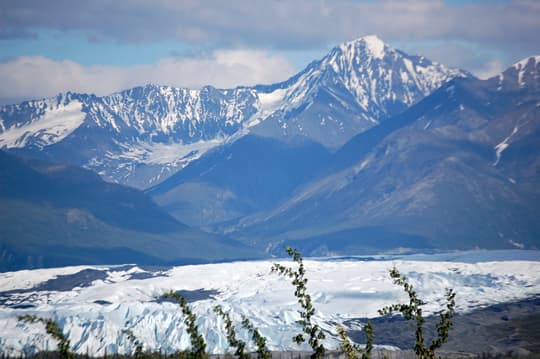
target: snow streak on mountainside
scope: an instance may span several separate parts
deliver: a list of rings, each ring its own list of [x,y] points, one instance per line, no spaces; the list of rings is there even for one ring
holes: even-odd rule
[[[36,103],[36,111],[41,112],[39,117],[34,117],[28,122],[21,123],[6,130],[3,122],[0,122],[0,127],[5,131],[0,134],[0,143],[6,147],[10,148],[19,148],[24,147],[31,143],[38,148],[42,149],[46,146],[62,141],[66,137],[82,124],[84,119],[85,115],[82,111],[82,105],[79,101],[75,100],[65,104],[61,102],[56,102],[49,100]]]
[[[228,349],[224,324],[211,310],[218,303],[230,312],[234,321],[239,322],[242,315],[246,315],[268,340],[270,350],[299,350],[291,338],[299,332],[299,307],[289,280],[270,273],[271,261],[258,261],[177,267],[156,272],[150,272],[135,266],[111,267],[71,267],[0,274],[0,352],[9,355],[31,354],[36,349],[54,348],[53,341],[39,324],[22,324],[17,322],[17,315],[33,314],[57,320],[68,336],[75,351],[81,354],[100,355],[115,353],[129,353],[133,348],[128,339],[120,333],[124,329],[131,329],[148,350],[160,350],[166,352],[187,349],[190,345],[180,308],[175,304],[158,300],[169,289],[185,294],[198,318],[197,325],[208,343],[208,350],[213,353],[225,353]],[[523,299],[537,294],[540,289],[540,268],[537,252],[528,251],[491,253],[478,251],[411,259],[395,257],[388,261],[369,261],[349,259],[334,259],[327,261],[305,260],[308,281],[308,286],[316,311],[314,321],[328,333],[325,343],[328,348],[337,349],[336,323],[345,323],[348,319],[377,317],[377,310],[392,303],[403,302],[407,299],[401,288],[394,285],[388,274],[388,269],[394,265],[409,278],[421,298],[426,301],[424,315],[436,313],[444,306],[444,289],[449,286],[456,291],[457,311],[461,313],[492,304]],[[239,328],[240,337],[247,341],[247,333]],[[377,343],[384,344],[383,339],[379,337]]]
[[[321,60],[311,63],[306,69],[284,82],[278,84],[230,89],[217,89],[209,86],[198,90],[149,85],[101,97],[92,95],[67,93],[51,99],[32,101],[0,107],[0,147],[30,156],[80,165],[94,170],[108,180],[140,187],[147,187],[163,180],[212,148],[252,132],[259,135],[281,139],[293,139],[298,136],[307,137],[330,148],[337,148],[353,136],[400,112],[425,96],[453,77],[467,75],[464,71],[450,69],[421,57],[407,55],[386,45],[374,35],[366,37],[337,46]]]

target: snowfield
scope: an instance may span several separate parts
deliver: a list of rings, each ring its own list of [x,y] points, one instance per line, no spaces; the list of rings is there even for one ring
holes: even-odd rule
[[[82,103],[79,101],[73,101],[65,105],[59,104],[54,104],[51,100],[44,105],[43,115],[28,123],[20,124],[15,124],[8,128],[2,128],[0,134],[0,148],[22,148],[28,145],[29,141],[35,141],[35,145],[41,148],[61,141],[77,129],[83,122],[86,115],[82,110]]]
[[[126,336],[121,334],[122,329],[129,328],[145,345],[146,349],[170,352],[187,348],[190,344],[179,305],[158,300],[166,291],[173,290],[185,293],[198,317],[198,325],[212,353],[222,353],[228,350],[224,324],[211,310],[218,303],[231,312],[233,320],[240,324],[241,315],[246,315],[268,340],[270,350],[299,350],[290,338],[297,333],[298,306],[289,280],[270,272],[273,261],[246,262],[185,266],[162,269],[141,268],[137,266],[105,267],[85,266],[0,273],[0,353],[12,355],[33,353],[37,350],[54,349],[56,344],[46,335],[42,325],[19,323],[15,317],[26,314],[55,318],[64,329],[75,351],[82,354],[129,353],[133,348]],[[408,277],[426,303],[425,312],[434,313],[443,308],[445,287],[455,288],[458,313],[497,303],[520,300],[540,294],[540,251],[477,251],[458,253],[377,258],[326,258],[305,260],[309,290],[317,310],[316,321],[329,333],[326,342],[328,348],[338,348],[335,325],[351,318],[376,317],[378,308],[407,299],[401,289],[392,283],[387,271],[394,265]],[[239,330],[240,337],[247,340],[247,332]],[[289,260],[278,260],[283,264],[295,265]]]

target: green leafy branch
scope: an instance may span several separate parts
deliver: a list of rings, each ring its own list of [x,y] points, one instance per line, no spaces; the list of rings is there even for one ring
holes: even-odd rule
[[[181,306],[182,312],[184,316],[184,322],[187,327],[187,331],[190,336],[192,347],[191,354],[193,358],[207,358],[206,349],[206,345],[205,341],[203,337],[199,332],[197,327],[196,322],[197,317],[192,311],[184,297],[181,295],[172,291],[171,291],[163,295],[167,298],[172,299]]]
[[[302,257],[299,251],[290,247],[286,247],[286,253],[298,264],[298,268],[294,270],[290,267],[286,267],[280,264],[275,263],[272,267],[272,271],[292,279],[291,283],[295,288],[295,294],[302,309],[299,311],[301,318],[300,322],[303,332],[292,338],[298,344],[304,343],[305,339],[304,334],[309,336],[308,342],[314,351],[312,357],[317,358],[324,358],[325,350],[321,340],[325,339],[325,335],[320,327],[312,322],[312,318],[315,313],[315,310],[312,304],[311,297],[307,292],[307,284],[308,280],[305,276],[305,270]]]
[[[253,325],[246,316],[242,316],[242,327],[249,331],[250,334],[257,347],[257,353],[260,359],[271,359],[271,354],[266,346],[266,338],[260,334],[260,332]]]
[[[236,338],[236,330],[230,317],[229,313],[223,311],[223,307],[219,306],[214,307],[214,312],[222,317],[225,323],[227,334],[227,338],[228,342],[231,347],[236,348],[235,353],[240,359],[247,359],[250,357],[248,353],[247,355],[245,352],[246,343],[243,341]]]
[[[124,329],[123,328],[122,333],[126,335],[127,339],[135,346],[134,358],[139,359],[144,358],[145,356],[143,352],[143,344],[134,334],[130,329]]]
[[[437,326],[437,338],[433,340],[429,347],[425,346],[424,331],[423,333],[424,318],[421,306],[425,304],[418,296],[413,286],[408,281],[407,277],[403,275],[394,267],[390,272],[390,275],[396,285],[402,286],[404,290],[409,296],[409,304],[393,304],[385,307],[378,311],[380,315],[387,315],[396,312],[400,312],[406,320],[416,321],[415,342],[415,351],[417,358],[425,359],[430,358],[435,358],[435,350],[441,347],[448,339],[450,326],[454,325],[451,320],[455,312],[455,292],[451,289],[446,289],[445,297],[447,302],[446,307],[446,311],[440,314],[440,320]]]
[[[17,317],[19,321],[27,323],[37,323],[39,322],[44,324],[47,334],[51,335],[51,337],[57,341],[58,349],[60,354],[60,358],[65,359],[70,359],[74,357],[70,350],[70,342],[67,338],[63,333],[59,325],[52,319],[48,318],[44,318],[33,315],[24,315]]]
[[[349,359],[371,359],[371,352],[373,348],[373,342],[374,336],[371,321],[368,321],[364,328],[366,335],[366,343],[364,348],[362,348],[358,345],[352,343],[348,337],[346,330],[342,325],[337,327],[338,336],[340,337],[341,341],[340,349],[344,352],[346,357]]]

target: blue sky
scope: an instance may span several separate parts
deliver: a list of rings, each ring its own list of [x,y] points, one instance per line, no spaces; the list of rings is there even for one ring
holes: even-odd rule
[[[376,34],[390,45],[411,53],[416,53],[450,66],[460,67],[483,77],[494,75],[521,58],[540,53],[540,0],[495,0],[491,1],[437,0],[294,0],[206,0],[105,1],[76,2],[65,0],[3,0],[0,4],[0,80],[3,85],[0,91],[0,103],[18,102],[23,99],[47,97],[66,90],[95,93],[101,95],[138,85],[152,83],[195,88],[208,84],[220,87],[231,87],[284,80],[313,60],[321,57],[337,44],[370,34]]]

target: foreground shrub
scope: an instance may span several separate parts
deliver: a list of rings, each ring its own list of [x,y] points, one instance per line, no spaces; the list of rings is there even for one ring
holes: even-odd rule
[[[266,348],[266,341],[267,341],[265,337],[261,335],[257,328],[254,327],[247,317],[243,316],[242,323],[243,328],[247,329],[251,335],[252,340],[254,341],[257,347],[257,353],[259,358],[264,359],[270,359],[271,355],[270,351]]]
[[[369,320],[363,328],[366,334],[367,341],[364,348],[362,348],[358,345],[350,341],[345,328],[341,326],[337,327],[338,334],[341,340],[340,348],[348,359],[356,359],[360,358],[365,359],[371,359],[371,352],[373,348],[373,341],[374,337],[373,332],[372,325]]]
[[[192,349],[190,353],[190,357],[199,359],[200,358],[207,358],[206,349],[206,344],[202,335],[198,331],[196,324],[196,316],[191,310],[187,302],[183,296],[177,293],[171,291],[165,294],[166,298],[172,299],[176,302],[181,306],[184,317],[184,322],[187,327],[187,331],[190,336],[192,347]]]
[[[379,312],[380,315],[387,315],[397,311],[401,313],[406,320],[416,321],[416,326],[415,335],[416,339],[414,348],[417,358],[426,359],[435,358],[435,350],[448,340],[449,330],[453,324],[451,320],[455,311],[455,292],[451,289],[446,289],[446,311],[440,314],[440,320],[437,326],[437,336],[428,347],[425,344],[424,333],[423,331],[424,319],[421,306],[425,304],[422,300],[418,298],[417,294],[413,287],[408,281],[406,275],[402,275],[395,267],[390,271],[390,275],[396,285],[402,286],[404,290],[409,296],[409,304],[395,304],[382,308]]]
[[[300,345],[305,341],[304,334],[309,336],[308,342],[314,351],[312,358],[322,358],[326,352],[321,340],[325,339],[325,335],[320,327],[312,322],[312,318],[315,313],[315,310],[312,304],[311,297],[307,292],[307,284],[308,280],[305,276],[305,270],[302,257],[299,251],[290,247],[286,247],[286,253],[299,265],[296,270],[290,267],[286,267],[280,264],[275,263],[272,268],[272,272],[276,272],[280,275],[288,277],[292,279],[291,283],[295,288],[295,294],[302,309],[299,312],[302,318],[300,322],[303,332],[293,337],[293,341]]]
[[[46,333],[50,335],[54,339],[57,341],[58,349],[61,359],[70,359],[74,357],[70,350],[70,342],[63,333],[59,325],[53,320],[49,318],[44,318],[33,315],[25,315],[23,316],[17,316],[18,320],[27,323],[37,323],[39,322],[45,324]]]
[[[229,313],[223,311],[223,307],[219,306],[214,307],[214,312],[222,317],[225,323],[227,335],[228,342],[231,347],[236,348],[235,353],[240,359],[246,359],[250,356],[244,352],[246,346],[245,342],[236,338],[236,330],[230,317]]]
[[[134,334],[130,329],[123,329],[121,333],[126,335],[128,340],[134,345],[135,349],[133,356],[137,359],[141,359],[145,357],[144,353],[143,352],[143,344]]]

